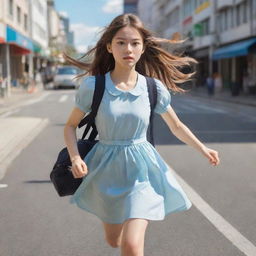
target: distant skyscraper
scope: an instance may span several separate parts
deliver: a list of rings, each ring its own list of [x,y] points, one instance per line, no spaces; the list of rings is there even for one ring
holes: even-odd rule
[[[60,19],[62,26],[62,28],[65,32],[67,43],[69,45],[73,46],[74,44],[74,34],[71,30],[70,32],[70,27],[69,18],[64,15],[60,13]]]
[[[138,0],[124,0],[124,13],[130,13],[137,14],[137,6]]]

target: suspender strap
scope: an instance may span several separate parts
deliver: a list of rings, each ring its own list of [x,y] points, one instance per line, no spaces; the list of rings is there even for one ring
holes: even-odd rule
[[[154,113],[154,109],[156,105],[157,101],[157,91],[156,84],[154,79],[150,77],[145,77],[147,82],[148,96],[149,94],[150,108],[151,110],[150,115],[150,119],[149,126],[147,132],[147,139],[153,146],[155,145],[154,142],[153,127]]]

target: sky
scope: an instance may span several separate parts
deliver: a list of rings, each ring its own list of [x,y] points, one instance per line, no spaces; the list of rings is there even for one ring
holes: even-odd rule
[[[111,22],[114,17],[123,13],[123,0],[55,0],[55,9],[59,12],[61,12],[69,17],[70,23],[70,30],[74,32],[75,45],[76,49],[80,52],[85,52],[88,46],[96,44],[100,29],[101,30]]]

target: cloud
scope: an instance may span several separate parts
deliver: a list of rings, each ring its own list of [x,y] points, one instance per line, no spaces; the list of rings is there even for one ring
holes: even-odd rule
[[[74,31],[75,46],[79,52],[84,52],[87,50],[88,46],[94,45],[96,42],[99,36],[99,33],[102,28],[97,26],[93,26],[91,27],[81,23],[77,23],[79,24],[71,24],[71,30]]]
[[[116,14],[120,14],[123,13],[123,0],[107,0],[106,4],[104,5],[102,9],[104,13]]]

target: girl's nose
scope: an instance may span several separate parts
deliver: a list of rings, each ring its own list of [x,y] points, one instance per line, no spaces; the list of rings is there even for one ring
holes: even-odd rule
[[[132,47],[131,44],[127,44],[127,52],[131,52],[132,51]]]

